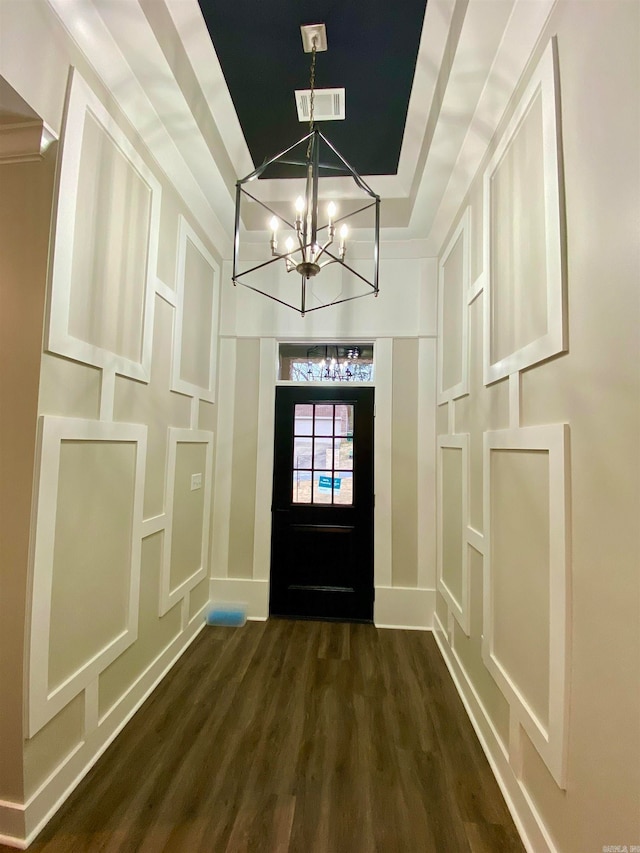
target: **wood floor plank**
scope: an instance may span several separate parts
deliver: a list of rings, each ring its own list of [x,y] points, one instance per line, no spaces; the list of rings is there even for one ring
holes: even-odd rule
[[[371,625],[272,620],[235,629],[207,626],[29,849],[37,853],[301,853],[518,853],[524,849],[432,635],[428,633],[377,629]]]

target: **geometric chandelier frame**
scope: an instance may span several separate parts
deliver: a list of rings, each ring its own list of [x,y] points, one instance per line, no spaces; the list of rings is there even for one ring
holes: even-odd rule
[[[377,297],[379,290],[379,256],[380,198],[351,166],[319,129],[312,124],[310,132],[288,148],[268,160],[236,184],[236,199],[232,280],[235,285],[239,284],[297,311],[303,316],[313,311],[372,295]],[[290,221],[245,189],[244,185],[258,178],[270,166],[278,163],[305,167],[305,196],[297,200],[295,221]],[[242,272],[239,267],[241,204],[244,197],[259,205],[272,215],[271,258]],[[319,187],[321,172],[328,170],[352,177],[357,186],[371,201],[341,216],[335,216],[335,204],[329,204],[325,215],[319,208]],[[353,268],[347,261],[347,225],[350,220],[373,208],[374,224],[373,274],[370,280]],[[311,282],[329,264],[340,265],[353,276],[356,285],[363,292],[345,296],[339,295],[321,304],[310,304],[309,293]],[[257,274],[274,264],[280,264],[287,273],[296,272],[300,275],[299,301],[295,305],[292,297],[281,298],[267,291]],[[287,239],[284,252],[278,248],[277,231],[282,225],[295,235]],[[339,165],[322,163],[320,153],[323,145],[337,158]],[[306,153],[302,162],[289,159],[296,148],[307,143]],[[337,229],[341,239],[337,251],[334,244]]]

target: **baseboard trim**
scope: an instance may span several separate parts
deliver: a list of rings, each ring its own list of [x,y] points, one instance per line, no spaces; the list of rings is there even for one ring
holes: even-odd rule
[[[267,619],[269,614],[269,581],[260,579],[220,578],[210,578],[210,599],[213,603],[234,602],[241,603],[246,607],[248,619],[254,621],[263,621]]]
[[[0,800],[0,844],[5,845],[19,849],[26,849],[27,843],[25,839],[25,806],[20,803]]]
[[[435,607],[435,589],[378,586],[375,590],[374,615],[375,627],[420,630],[431,630],[433,622],[433,615]]]
[[[446,631],[435,612],[433,633],[446,665],[494,775],[525,847],[529,853],[558,853],[547,829],[530,796],[521,781],[515,775],[509,763],[508,755],[493,730],[493,726],[470,680],[455,651],[449,644]]]
[[[414,588],[378,586],[375,591],[374,622],[377,627],[422,630],[431,630],[435,604],[435,590]],[[258,579],[223,578],[210,578],[210,600],[215,603],[230,602],[241,603],[247,608],[247,618],[251,620],[262,621],[267,619],[269,614],[269,580]]]
[[[86,740],[75,748],[60,764],[23,806],[15,805],[24,812],[24,837],[16,837],[10,834],[4,835],[5,828],[2,812],[0,808],[0,842],[24,850],[30,845],[117,736],[205,626],[204,613],[202,619],[194,619],[161,653],[140,676],[123,696],[101,719],[98,728],[88,734]]]

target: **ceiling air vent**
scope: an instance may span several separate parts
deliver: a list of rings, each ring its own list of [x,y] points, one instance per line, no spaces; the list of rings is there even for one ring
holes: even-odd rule
[[[314,89],[314,121],[320,121],[345,120],[345,88],[340,88]],[[295,95],[299,121],[308,122],[310,118],[310,98],[311,90],[295,90]]]

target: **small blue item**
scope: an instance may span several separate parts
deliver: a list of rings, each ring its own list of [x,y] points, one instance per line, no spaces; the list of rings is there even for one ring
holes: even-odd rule
[[[246,605],[241,603],[218,603],[210,607],[206,617],[206,624],[213,626],[242,627],[246,622]]]

